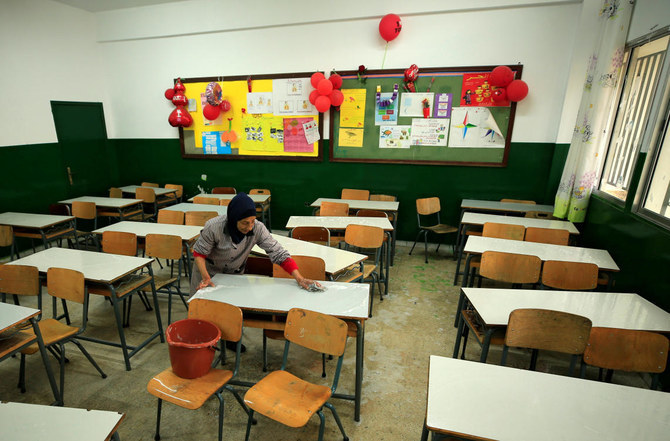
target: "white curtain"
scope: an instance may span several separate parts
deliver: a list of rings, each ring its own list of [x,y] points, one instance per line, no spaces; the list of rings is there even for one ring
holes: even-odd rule
[[[604,0],[598,14],[598,36],[589,59],[582,97],[568,155],[556,196],[554,216],[567,219],[573,222],[583,222],[590,197],[597,178],[609,137],[608,117],[616,98],[617,85],[620,76],[624,74],[623,67],[624,49],[633,8],[634,0]]]

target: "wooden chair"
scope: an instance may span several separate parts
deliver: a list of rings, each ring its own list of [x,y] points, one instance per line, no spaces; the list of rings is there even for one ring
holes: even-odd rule
[[[109,197],[112,198],[122,198],[123,196],[123,192],[120,188],[114,187],[113,187],[109,189]]]
[[[97,235],[91,232],[97,229],[97,210],[95,202],[72,201],[72,214],[75,218],[75,246],[79,249],[79,245],[83,243],[84,249],[87,249],[89,239],[93,244],[96,251],[98,248]],[[82,227],[82,223],[88,223],[89,227],[87,230],[79,229]]]
[[[176,193],[169,195],[168,198],[173,199],[174,199],[174,202],[180,202],[182,201],[183,193],[183,185],[175,184],[165,184],[165,188],[168,189],[172,189],[176,190]]]
[[[228,206],[230,204],[231,200],[232,199],[220,199],[218,205],[223,206]]]
[[[166,401],[183,408],[192,410],[199,409],[214,394],[219,401],[218,428],[218,440],[222,441],[222,435],[224,416],[224,400],[222,394],[224,389],[232,393],[246,413],[250,413],[239,394],[229,383],[238,374],[240,362],[243,321],[242,312],[238,307],[217,301],[202,299],[195,299],[190,302],[187,318],[205,320],[216,325],[221,330],[221,340],[236,342],[236,356],[233,370],[212,369],[202,377],[191,379],[179,378],[171,368],[166,369],[153,377],[147,384],[147,391],[158,398],[155,440],[160,440],[160,426],[162,407],[162,402]]]
[[[598,265],[591,263],[559,261],[550,261],[544,261],[542,270],[541,283],[542,288],[551,288],[561,290],[577,290],[582,291],[593,290],[597,287],[598,277]]]
[[[527,200],[511,199],[504,198],[499,201],[501,202],[514,203],[518,203],[535,205],[537,203],[536,202],[531,200]]]
[[[523,241],[526,228],[522,225],[515,225],[498,223],[486,222],[483,227],[482,234],[483,237],[488,237]]]
[[[358,200],[369,200],[370,194],[369,190],[349,189],[344,188],[341,192],[341,199]]]
[[[582,316],[558,311],[539,309],[518,309],[511,312],[506,331],[501,363],[504,367],[506,363],[509,347],[519,347],[532,349],[530,369],[535,370],[539,350],[545,350],[566,353],[572,355],[569,374],[572,375],[577,360],[585,351],[592,325],[591,320]]]
[[[1,300],[4,304],[7,295],[12,295],[16,305],[19,305],[19,296],[30,296],[37,297],[37,309],[42,309],[41,288],[38,268],[33,266],[21,265],[0,265],[0,290]]]
[[[386,212],[378,210],[366,209],[361,209],[356,212],[356,216],[359,217],[376,217],[387,218],[388,220],[388,216]]]
[[[157,223],[161,224],[184,225],[184,220],[185,216],[184,212],[162,209],[164,210],[159,210],[157,218]]]
[[[14,237],[13,232],[13,226],[0,225],[0,247],[10,247],[10,260],[14,260],[16,254],[16,258],[20,258],[18,251],[15,247]]]
[[[235,194],[237,193],[235,188],[233,187],[214,187],[212,190],[212,194]]]
[[[56,356],[60,364],[60,395],[62,401],[64,396],[64,371],[66,359],[65,344],[70,342],[76,345],[83,354],[104,379],[106,375],[84,347],[78,341],[77,337],[85,332],[88,316],[89,295],[86,288],[83,273],[69,269],[52,267],[47,270],[47,291],[54,299],[59,299],[76,302],[83,305],[82,310],[81,326],[71,326],[61,322],[54,318],[50,319],[42,319],[38,323],[45,347]],[[25,392],[25,356],[33,354],[39,351],[38,343],[34,343],[21,351],[19,386],[22,392]],[[25,332],[34,332],[30,330]]]
[[[220,199],[219,198],[211,197],[199,196],[195,196],[193,199],[193,203],[196,204],[217,205],[221,204],[220,203]]]
[[[532,227],[526,228],[526,232],[524,240],[526,241],[568,246],[569,242],[569,238],[570,234],[568,230],[560,229],[555,229]]]
[[[369,198],[370,201],[381,201],[394,202],[398,200],[395,196],[382,194],[371,194]],[[387,213],[388,218],[391,223],[393,223],[395,219],[395,213]]]
[[[326,281],[325,261],[319,257],[305,256],[299,256],[297,255],[292,257],[298,266],[300,273],[306,278],[318,281]],[[283,331],[279,330],[275,330],[263,329],[263,372],[267,372],[267,338],[275,340],[285,340]],[[281,278],[292,279],[293,277],[277,264],[272,264],[273,272],[272,276],[276,278]],[[325,354],[323,360],[322,376],[325,377]]]
[[[159,184],[158,183],[148,182],[142,182],[141,185],[143,187],[159,188]]]
[[[270,205],[271,201],[271,193],[269,189],[262,189],[257,188],[249,190],[249,195],[267,195],[268,197],[267,202],[261,206],[256,206],[257,217],[260,217],[262,222],[267,226],[270,231],[271,217]],[[267,214],[267,220],[265,219]]]
[[[652,377],[651,390],[656,389],[659,384],[659,374],[665,371],[668,356],[669,344],[668,338],[658,333],[643,331],[611,328],[593,327],[591,331],[583,357],[584,362],[581,367],[581,377],[584,378],[587,364],[600,368],[599,380],[602,380],[602,370],[607,369],[606,381],[611,383],[614,370],[629,372],[651,373]]]
[[[319,215],[322,216],[348,216],[349,212],[349,204],[345,203],[333,202],[325,201],[321,203]]]
[[[291,230],[290,235],[292,238],[305,241],[316,243],[321,245],[330,246],[330,233],[328,229],[324,227],[315,227],[299,226],[301,227],[296,227]]]
[[[190,211],[185,213],[185,225],[204,226],[207,221],[219,215],[216,211]]]
[[[163,292],[168,294],[168,323],[171,323],[172,297],[172,288],[179,295],[186,309],[189,309],[180,287],[182,268],[182,255],[183,251],[182,240],[180,236],[160,234],[147,234],[145,243],[146,249],[146,256],[165,259],[172,262],[178,261],[178,267],[175,277],[173,270],[169,276],[161,275],[155,275],[154,278],[156,292]]]
[[[317,312],[294,308],[288,313],[284,335],[286,339],[284,354],[281,370],[270,373],[249,389],[244,396],[244,401],[250,409],[245,440],[248,441],[254,413],[257,412],[290,427],[303,427],[316,412],[321,420],[318,440],[322,441],[325,427],[324,406],[331,410],[344,439],[348,439],[336,410],[328,401],[335,392],[339,379],[347,336],[347,324],[340,319]],[[338,357],[336,370],[331,387],[310,383],[286,371],[289,350],[291,342],[314,351]]]
[[[149,220],[153,219],[157,216],[158,206],[156,201],[156,197],[155,192],[152,188],[138,187],[135,192],[135,198],[143,200],[143,207],[144,211],[143,216],[143,220]]]
[[[409,253],[411,255],[417,242],[422,234],[424,234],[425,252],[425,263],[428,263],[427,255],[428,249],[428,242],[427,238],[429,232],[440,235],[447,234],[456,233],[458,228],[445,224],[441,224],[440,215],[441,208],[439,198],[435,197],[416,199],[417,217],[419,231],[416,237],[413,245]],[[429,220],[435,219],[436,223],[429,225],[422,225],[422,215],[427,221],[433,223]],[[455,244],[452,244],[452,251],[455,255]],[[439,242],[435,252],[437,253],[441,244]]]

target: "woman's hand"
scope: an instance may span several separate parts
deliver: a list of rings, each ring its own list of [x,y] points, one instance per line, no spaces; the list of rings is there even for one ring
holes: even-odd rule
[[[202,280],[198,286],[198,290],[208,287],[215,287],[215,285],[212,281],[211,278],[207,277],[207,278]]]
[[[304,278],[302,278],[302,279],[298,281],[299,286],[304,289],[306,290],[310,290],[310,286],[313,284],[320,288],[323,286],[318,282],[310,279]]]

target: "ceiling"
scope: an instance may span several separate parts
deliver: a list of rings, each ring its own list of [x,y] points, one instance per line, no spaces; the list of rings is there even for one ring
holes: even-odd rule
[[[167,3],[182,1],[184,0],[52,0],[60,3],[91,12],[99,12],[122,9],[146,6]]]

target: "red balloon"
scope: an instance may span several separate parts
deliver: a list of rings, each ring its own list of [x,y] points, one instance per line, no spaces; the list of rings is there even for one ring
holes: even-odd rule
[[[329,109],[331,105],[331,101],[329,97],[328,96],[320,95],[322,96],[318,96],[315,102],[315,106],[317,110],[321,113],[324,113],[329,110]]]
[[[179,106],[173,110],[169,116],[168,121],[172,127],[188,127],[194,122],[188,111],[182,106]]]
[[[319,94],[322,95],[328,95],[332,92],[333,88],[333,86],[331,82],[326,79],[322,79],[318,84],[317,89]]]
[[[207,104],[203,109],[203,115],[206,119],[210,120],[214,120],[220,115],[221,109],[219,106],[213,106],[209,104]]]
[[[510,101],[517,102],[523,100],[527,96],[528,92],[528,86],[524,81],[520,80],[514,80],[506,87],[507,96]]]
[[[332,83],[333,89],[339,89],[342,85],[343,81],[340,75],[338,74],[333,74],[327,79]]]
[[[184,106],[188,105],[188,100],[186,96],[181,92],[176,92],[172,98],[172,103],[176,106]]]
[[[325,78],[324,74],[320,72],[316,72],[311,76],[311,80],[310,80],[313,87],[316,88],[321,80],[325,79]]]
[[[185,90],[185,86],[183,86],[183,85],[180,78],[177,79],[177,80],[174,88],[175,92],[184,92]]]
[[[310,103],[314,105],[316,103],[316,99],[320,96],[318,90],[315,89],[310,93],[309,98]]]
[[[505,89],[503,88],[496,88],[492,93],[491,99],[495,102],[503,102],[507,100],[507,93]]]
[[[219,106],[221,110],[222,113],[224,113],[230,110],[231,109],[231,105],[229,101],[224,99]]]
[[[330,98],[332,105],[336,107],[341,105],[344,100],[344,96],[342,92],[340,90],[336,89],[334,90],[333,90],[330,96]]]
[[[507,66],[499,66],[494,68],[490,75],[489,80],[492,85],[498,87],[505,87],[509,84],[514,80],[514,72]]]
[[[401,20],[399,16],[395,14],[386,14],[381,20],[379,26],[379,32],[381,36],[385,41],[389,42],[396,38],[399,34],[402,28]]]
[[[167,88],[164,94],[165,98],[171,101],[175,93],[174,89],[173,88],[169,88],[168,90]]]

